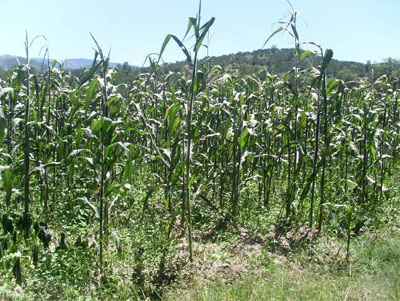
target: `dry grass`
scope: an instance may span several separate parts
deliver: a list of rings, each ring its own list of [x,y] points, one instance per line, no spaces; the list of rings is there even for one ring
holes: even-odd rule
[[[249,244],[243,241],[234,246],[221,247],[217,244],[207,244],[197,248],[198,258],[191,268],[186,271],[182,279],[192,279],[188,281],[184,281],[177,285],[164,296],[166,300],[343,300],[398,300],[400,296],[400,238],[397,232],[393,232],[389,235],[383,233],[378,238],[376,234],[362,236],[352,249],[352,256],[349,261],[345,261],[345,254],[342,250],[340,242],[329,239],[325,239],[300,251],[284,256],[266,251],[262,244]]]

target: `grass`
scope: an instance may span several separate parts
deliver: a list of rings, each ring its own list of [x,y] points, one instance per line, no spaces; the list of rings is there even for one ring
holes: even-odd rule
[[[258,266],[250,272],[242,275],[231,281],[218,276],[208,281],[198,278],[192,281],[188,287],[177,287],[167,293],[165,297],[166,300],[317,300],[400,300],[400,231],[395,229],[385,233],[365,234],[356,241],[351,249],[352,254],[348,262],[343,260],[342,253],[335,257],[336,249],[333,253],[332,245],[321,241],[318,245],[304,249],[289,256],[287,261],[269,258],[267,254],[258,259]],[[313,254],[325,254],[318,256]]]
[[[11,279],[0,279],[0,300],[143,300],[214,300],[400,300],[400,227],[393,221],[385,230],[364,233],[352,242],[349,260],[345,259],[345,241],[339,240],[326,236],[315,242],[290,251],[277,248],[271,253],[271,243],[262,244],[242,236],[234,235],[220,238],[215,242],[195,240],[195,261],[185,266],[174,281],[161,287],[140,286],[132,280],[132,272],[135,262],[132,255],[113,258],[114,266],[113,276],[107,279],[107,284],[100,290],[96,290],[88,275],[96,269],[75,253],[56,253],[51,257],[52,265],[64,265],[47,273],[45,267],[37,269],[29,276],[29,280],[23,288],[15,285]]]

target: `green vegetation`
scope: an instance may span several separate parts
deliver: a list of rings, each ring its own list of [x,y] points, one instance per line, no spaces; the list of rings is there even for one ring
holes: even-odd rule
[[[399,298],[399,171],[400,114],[398,81],[393,74],[345,81],[331,76],[333,51],[315,44],[318,54],[300,50],[295,10],[283,30],[294,37],[293,68],[282,74],[275,75],[266,70],[261,78],[259,74],[244,75],[198,59],[198,53],[214,20],[201,23],[201,3],[198,15],[190,19],[186,35],[182,40],[172,34],[167,36],[161,48],[160,57],[149,57],[149,71],[130,78],[126,68],[110,68],[109,59],[93,37],[96,52],[92,65],[79,77],[59,70],[54,61],[43,74],[30,71],[29,52],[32,42],[26,37],[26,63],[9,70],[0,82],[0,229],[0,295],[2,299],[129,299],[162,298],[205,299],[300,299]],[[182,49],[188,65],[182,72],[170,73],[160,58],[171,39]],[[194,48],[185,47],[192,34]],[[205,268],[215,272],[207,274]]]
[[[227,55],[208,57],[201,60],[202,63],[211,66],[220,66],[225,73],[234,73],[242,77],[247,76],[257,77],[261,80],[264,80],[267,73],[271,74],[282,75],[292,70],[295,59],[294,49],[279,49],[273,46],[269,49],[261,49],[250,52],[242,52]],[[351,85],[350,82],[359,78],[366,78],[370,81],[374,81],[384,75],[393,80],[400,78],[400,61],[392,58],[387,58],[383,62],[377,63],[366,62],[365,64],[357,62],[343,61],[332,59],[327,69],[327,77],[332,78],[341,79]],[[140,68],[129,66],[127,62],[122,65],[117,65],[116,68],[121,76],[121,82],[126,82],[139,75],[140,72],[151,72],[150,68]],[[305,70],[311,66],[319,66],[321,58],[316,53],[312,53],[300,63],[300,67]],[[184,60],[183,62],[167,63],[163,66],[166,72],[187,72],[188,66]],[[74,70],[73,73],[79,75],[83,70]],[[300,49],[300,53],[303,54],[304,50]]]
[[[352,250],[352,257],[350,265],[340,262],[340,258],[331,251],[332,245],[322,241],[317,248],[313,247],[295,254],[285,261],[285,257],[266,255],[257,260],[257,264],[253,264],[252,269],[244,274],[233,279],[225,274],[218,275],[215,280],[195,279],[190,287],[176,288],[169,291],[166,296],[166,300],[348,300],[398,300],[400,296],[399,252],[400,242],[398,238],[399,232],[390,234],[397,236],[396,240],[390,235],[360,236]],[[331,258],[324,254],[330,254]]]
[[[237,72],[240,76],[255,75],[261,79],[265,78],[266,72],[273,74],[282,74],[288,72],[293,68],[293,64],[295,57],[293,49],[279,49],[274,46],[268,49],[261,49],[250,52],[241,52],[234,54],[210,57],[203,60],[212,66],[218,65],[222,67],[225,72]],[[381,76],[386,75],[390,78],[394,79],[399,77],[400,73],[400,64],[399,60],[388,58],[382,62],[376,63],[366,62],[365,64],[357,62],[343,61],[332,59],[327,69],[327,73],[329,77],[341,79],[345,81],[350,81],[362,77],[366,77],[371,80],[375,80]],[[308,56],[300,65],[304,70],[310,66],[317,66],[320,62],[320,57],[314,53]],[[165,69],[172,72],[180,72],[185,70],[186,66],[185,62],[167,63]],[[131,74],[137,74],[138,70],[134,68],[130,68]],[[302,54],[305,50],[300,50]]]

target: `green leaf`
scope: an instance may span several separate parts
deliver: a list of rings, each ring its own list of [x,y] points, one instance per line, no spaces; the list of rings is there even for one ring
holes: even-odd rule
[[[376,149],[374,144],[370,144],[370,149],[373,161],[374,159],[375,161],[376,155]]]
[[[191,63],[191,57],[188,51],[184,45],[180,40],[180,39],[175,36],[176,35],[171,35],[171,36],[175,41],[181,49],[185,55],[188,62],[189,63]]]
[[[80,83],[78,87],[78,89],[90,79],[97,71],[101,65],[102,63],[101,61],[97,62],[97,58],[98,54],[96,51],[92,66],[90,69],[85,72],[80,81]]]
[[[325,52],[323,59],[322,65],[321,68],[321,74],[325,71],[329,64],[333,56],[333,51],[331,49],[327,49]]]
[[[196,40],[198,37],[198,31],[197,22],[197,18],[190,17],[189,20],[189,21],[186,33],[185,34],[183,39],[184,41],[186,37],[192,27],[194,27],[195,34],[196,36]]]
[[[14,91],[14,89],[10,87],[5,87],[7,88],[0,88],[0,97],[4,96],[3,95]]]
[[[9,206],[12,193],[13,180],[14,176],[12,169],[7,169],[2,175],[4,189],[6,193],[6,197],[5,202],[7,204],[7,208]]]
[[[74,150],[70,153],[68,157],[71,158],[69,157],[73,157],[81,153],[82,152],[87,151],[84,149],[76,149]]]
[[[241,150],[243,151],[246,141],[246,139],[248,135],[248,129],[247,127],[242,131],[240,139],[240,144],[239,142]]]
[[[314,53],[313,51],[307,50],[305,51],[304,51],[300,58],[299,62],[302,63],[305,58]]]
[[[335,80],[331,80],[328,85],[326,90],[327,94],[330,94],[331,91],[337,87],[338,87],[341,82],[340,80],[334,79]]]
[[[81,205],[84,206],[86,206],[92,209],[95,214],[96,218],[99,218],[100,216],[98,210],[87,198],[88,197],[79,197],[81,198],[77,198],[81,201]]]
[[[4,136],[6,125],[6,119],[3,112],[1,105],[0,107],[0,144],[2,143]]]
[[[181,119],[177,113],[178,113],[180,108],[180,104],[178,103],[174,103],[176,104],[172,104],[167,110],[164,119],[164,123],[168,117],[168,130],[169,136],[171,136],[179,125],[181,121]]]
[[[131,156],[130,150],[129,149],[126,145],[121,142],[118,142],[117,144],[120,149],[124,152],[126,159],[130,160]],[[126,144],[129,145],[129,143]]]
[[[272,33],[267,39],[263,45],[262,48],[265,47],[265,46],[271,38],[280,32],[284,30],[284,27],[280,27]]]
[[[159,62],[161,58],[163,53],[171,38],[171,34],[168,34],[165,38],[160,51],[159,56],[158,62]]]
[[[9,168],[5,170],[2,175],[3,183],[4,188],[6,192],[11,192],[12,186],[13,177],[13,173],[11,169]]]
[[[200,35],[196,40],[195,48],[195,52],[198,52],[206,35],[210,28],[213,24],[215,20],[215,19],[213,16],[208,22],[203,25],[202,33]]]
[[[299,41],[299,37],[295,26],[292,24],[291,25],[291,26],[294,36],[297,41]]]
[[[97,78],[94,78],[91,82],[88,89],[87,88],[85,103],[86,101],[86,108],[88,108],[91,102],[95,96],[96,94],[96,90],[97,90],[99,86],[99,82]]]
[[[158,60],[159,62],[161,58],[163,53],[164,53],[165,49],[169,42],[172,37],[174,40],[178,45],[181,49],[185,55],[188,62],[191,63],[191,57],[188,51],[184,45],[175,35],[169,34],[168,34],[165,39],[162,45],[159,56],[159,60]]]

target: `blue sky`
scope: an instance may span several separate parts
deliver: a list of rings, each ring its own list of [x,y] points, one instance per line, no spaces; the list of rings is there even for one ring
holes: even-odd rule
[[[198,4],[198,0],[109,0],[0,0],[2,5],[2,16],[0,20],[0,54],[24,55],[25,28],[31,38],[41,33],[47,37],[51,57],[59,59],[72,58],[92,58],[94,45],[89,34],[91,31],[105,51],[111,50],[111,61],[128,63],[141,66],[147,54],[159,51],[166,34],[172,33],[182,37],[186,29],[188,17],[196,15]],[[299,15],[297,27],[301,41],[314,41],[326,48],[332,48],[336,59],[364,62],[368,60],[380,62],[387,57],[400,58],[400,40],[399,36],[400,22],[400,0],[291,0],[292,4]],[[203,0],[203,9],[202,20],[206,21],[213,16],[216,20],[211,30],[210,55],[219,55],[259,49],[277,26],[276,22],[289,13],[290,7],[286,0]],[[171,43],[166,50],[164,57],[166,61],[184,60],[184,57],[179,48]],[[267,48],[275,45],[281,48],[293,47],[292,40],[279,33],[268,43]],[[31,51],[31,56],[38,56],[42,41],[37,40]],[[193,45],[189,40],[188,45]]]

